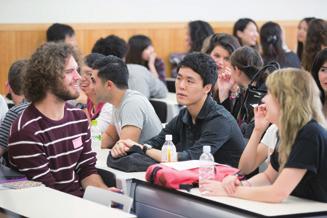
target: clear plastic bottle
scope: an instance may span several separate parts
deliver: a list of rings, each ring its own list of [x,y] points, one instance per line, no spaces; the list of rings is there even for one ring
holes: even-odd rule
[[[97,120],[92,120],[91,123],[91,134],[92,142],[92,146],[98,146],[96,147],[100,146],[101,142],[101,133],[97,124]]]
[[[177,157],[176,148],[172,141],[172,135],[166,135],[165,138],[166,141],[162,147],[161,152],[161,162],[173,162],[177,161]]]
[[[209,146],[203,146],[203,152],[200,157],[199,179],[199,189],[202,194],[206,193],[205,190],[203,190],[202,182],[203,180],[214,179],[215,175],[215,167],[214,158],[212,154],[211,153],[211,147]]]

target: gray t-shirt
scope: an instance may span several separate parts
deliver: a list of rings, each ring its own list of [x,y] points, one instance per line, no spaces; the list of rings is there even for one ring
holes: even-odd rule
[[[130,90],[135,90],[141,93],[147,98],[164,98],[167,96],[168,90],[166,86],[159,78],[155,78],[148,69],[143,66],[134,64],[127,64],[128,69],[129,73],[128,85]]]
[[[123,127],[128,125],[135,126],[141,129],[141,133],[139,143],[143,143],[153,137],[157,135],[161,131],[162,127],[161,123],[152,106],[148,99],[144,97],[141,93],[128,89],[125,94],[122,100],[121,105],[117,108],[113,106],[113,123],[119,136]]]

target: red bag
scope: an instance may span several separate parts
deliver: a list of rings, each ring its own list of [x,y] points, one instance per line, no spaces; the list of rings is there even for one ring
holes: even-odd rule
[[[164,186],[169,188],[178,189],[185,189],[189,190],[194,187],[197,187],[198,183],[199,173],[199,168],[190,169],[186,170],[179,171],[173,168],[160,164],[153,164],[147,168],[146,175],[146,180],[151,183]],[[237,174],[240,170],[238,169],[227,165],[219,164],[215,166],[215,180],[222,181],[225,176]]]

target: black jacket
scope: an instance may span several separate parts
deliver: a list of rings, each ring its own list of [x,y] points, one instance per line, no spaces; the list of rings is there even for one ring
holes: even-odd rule
[[[186,108],[183,108],[177,116],[169,122],[163,130],[159,134],[145,143],[152,145],[155,148],[160,149],[164,143],[166,134],[171,134],[173,138],[173,142],[176,146],[178,153],[178,160],[181,161],[183,160],[198,159],[202,153],[202,149],[204,145],[211,145],[211,153],[214,154],[215,161],[219,163],[226,164],[236,167],[238,166],[239,160],[245,145],[241,132],[234,118],[225,108],[214,101],[211,96],[208,96],[193,125],[191,116]]]

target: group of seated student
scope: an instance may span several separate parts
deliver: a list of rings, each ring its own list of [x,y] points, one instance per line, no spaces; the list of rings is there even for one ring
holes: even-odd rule
[[[194,159],[199,159],[204,145],[210,145],[216,162],[227,164],[236,167],[244,147],[244,141],[240,130],[235,120],[232,116],[225,108],[214,101],[210,94],[211,90],[215,84],[217,79],[217,67],[215,62],[208,55],[201,53],[190,53],[181,61],[178,68],[176,82],[176,96],[178,103],[186,107],[182,109],[176,117],[171,120],[159,134],[142,144],[138,144],[137,141],[129,140],[120,140],[112,149],[112,157],[118,157],[123,156],[134,145],[139,145],[143,150],[146,145],[145,154],[159,162],[161,161],[161,148],[165,141],[165,134],[171,134],[178,153],[177,157],[179,161]]]
[[[168,90],[164,82],[159,79],[158,75],[155,75],[149,71],[146,67],[141,65],[138,63],[127,63],[128,71],[129,71],[128,84],[129,89],[138,91],[148,98],[164,98],[167,96]],[[106,56],[113,55],[122,59],[125,60],[128,50],[129,49],[127,43],[121,38],[117,36],[113,35],[106,36],[108,37],[98,39],[92,49],[92,53],[98,53]]]
[[[231,67],[229,71],[224,71],[222,75],[219,75],[217,83],[219,94],[219,100],[231,113],[238,122],[239,125],[245,138],[249,138],[251,134],[253,127],[252,123],[253,119],[253,113],[249,113],[250,109],[244,107],[244,103],[246,95],[246,91],[252,80],[255,79],[255,86],[262,89],[265,89],[264,85],[265,77],[264,73],[259,77],[255,78],[258,72],[262,68],[263,64],[262,59],[260,55],[256,50],[248,46],[244,46],[237,49],[231,54],[230,59],[230,65]],[[230,98],[234,91],[238,93],[234,93],[233,98]],[[235,90],[235,86],[239,88],[239,90]]]
[[[260,106],[254,109],[254,114],[255,126],[254,130],[244,151],[241,157],[239,165],[240,172],[245,175],[249,174],[257,168],[266,158],[270,159],[270,156],[274,149],[277,143],[278,138],[277,136],[278,132],[278,128],[275,124],[269,125],[270,123],[264,117],[264,113],[265,107]],[[323,113],[325,117],[327,117],[325,97],[327,90],[327,49],[324,49],[318,53],[314,61],[312,68],[312,75],[320,91],[320,97],[323,108]]]
[[[176,70],[177,74],[175,86],[177,102],[185,107],[163,129],[160,121],[148,99],[153,96],[150,85],[157,84],[163,85],[164,89],[153,91],[160,94],[167,93],[166,85],[159,79],[158,68],[156,77],[153,70],[156,57],[153,53],[151,40],[145,42],[139,50],[144,60],[136,64],[124,61],[129,48],[126,42],[117,36],[110,35],[97,41],[92,49],[92,53],[86,56],[82,62],[76,51],[75,33],[68,28],[67,32],[51,42],[41,45],[24,65],[24,76],[22,90],[18,92],[25,100],[13,109],[16,120],[11,119],[6,125],[8,130],[7,137],[11,126],[9,140],[1,137],[5,144],[1,146],[0,155],[8,149],[9,165],[26,175],[28,179],[39,181],[49,187],[81,197],[85,188],[90,185],[116,191],[113,187],[109,188],[104,184],[95,167],[96,157],[91,148],[91,120],[100,117],[105,104],[110,108],[103,121],[101,147],[111,149],[111,153],[114,158],[125,156],[134,145],[139,146],[146,155],[159,162],[161,161],[161,148],[165,141],[165,135],[170,134],[176,147],[178,161],[199,159],[204,145],[209,145],[216,162],[239,168],[242,175],[247,175],[254,171],[264,160],[268,159],[268,169],[247,180],[240,181],[238,176],[228,176],[222,182],[210,180],[204,182],[203,187],[209,195],[228,196],[267,202],[281,202],[291,194],[297,196],[327,202],[327,144],[326,119],[323,114],[327,114],[325,95],[327,91],[327,49],[323,49],[324,41],[320,46],[320,51],[313,62],[311,74],[305,71],[294,68],[285,68],[269,74],[265,72],[253,82],[255,86],[268,91],[261,104],[249,110],[243,106],[246,91],[257,73],[270,58],[262,59],[258,50],[256,40],[258,33],[256,23],[250,19],[239,19],[239,24],[235,30],[236,37],[226,34],[215,34],[208,37],[203,43],[202,52],[190,52],[181,60]],[[80,86],[87,96],[88,108],[84,111],[67,103],[78,98],[80,94]],[[277,41],[279,47],[282,43],[282,34],[278,25],[271,39]],[[147,84],[147,91],[132,90],[133,85]],[[60,24],[54,24],[55,27],[61,29]],[[279,61],[276,55],[273,59]]]
[[[276,71],[267,77],[267,82],[268,93],[263,100],[264,104],[259,107],[256,112],[256,117],[264,117],[267,121],[276,125],[278,129],[278,142],[270,158],[270,164],[266,170],[248,180],[241,181],[235,176],[228,176],[221,182],[210,180],[204,181],[204,188],[209,195],[224,196],[229,196],[259,201],[270,202],[281,202],[291,194],[295,196],[301,197],[324,202],[327,202],[327,142],[326,119],[323,115],[319,89],[311,75],[306,71],[293,68],[286,68]],[[256,122],[258,128],[263,125]]]
[[[220,34],[215,33],[210,36],[206,38],[203,44],[201,52],[205,53],[210,55],[212,59],[216,62],[218,72],[219,72],[218,76],[217,81],[213,89],[213,96],[216,101],[224,106],[227,110],[231,111],[231,104],[234,99],[229,98],[232,94],[233,90],[234,92],[238,91],[232,89],[236,87],[233,83],[228,83],[228,89],[221,89],[225,86],[219,83],[219,82],[223,80],[223,77],[228,77],[229,80],[233,68],[230,61],[230,57],[233,52],[240,47],[238,40],[234,36],[227,34],[222,33]]]
[[[102,136],[101,145],[102,148],[110,148],[114,146],[119,139],[132,139],[136,141],[144,142],[159,133],[162,128],[161,123],[151,104],[148,99],[139,92],[128,89],[128,77],[129,73],[126,65],[123,60],[113,55],[105,56],[95,61],[92,67],[93,69],[92,73],[95,83],[96,102],[107,102],[113,105],[112,118],[112,122],[105,131]]]

